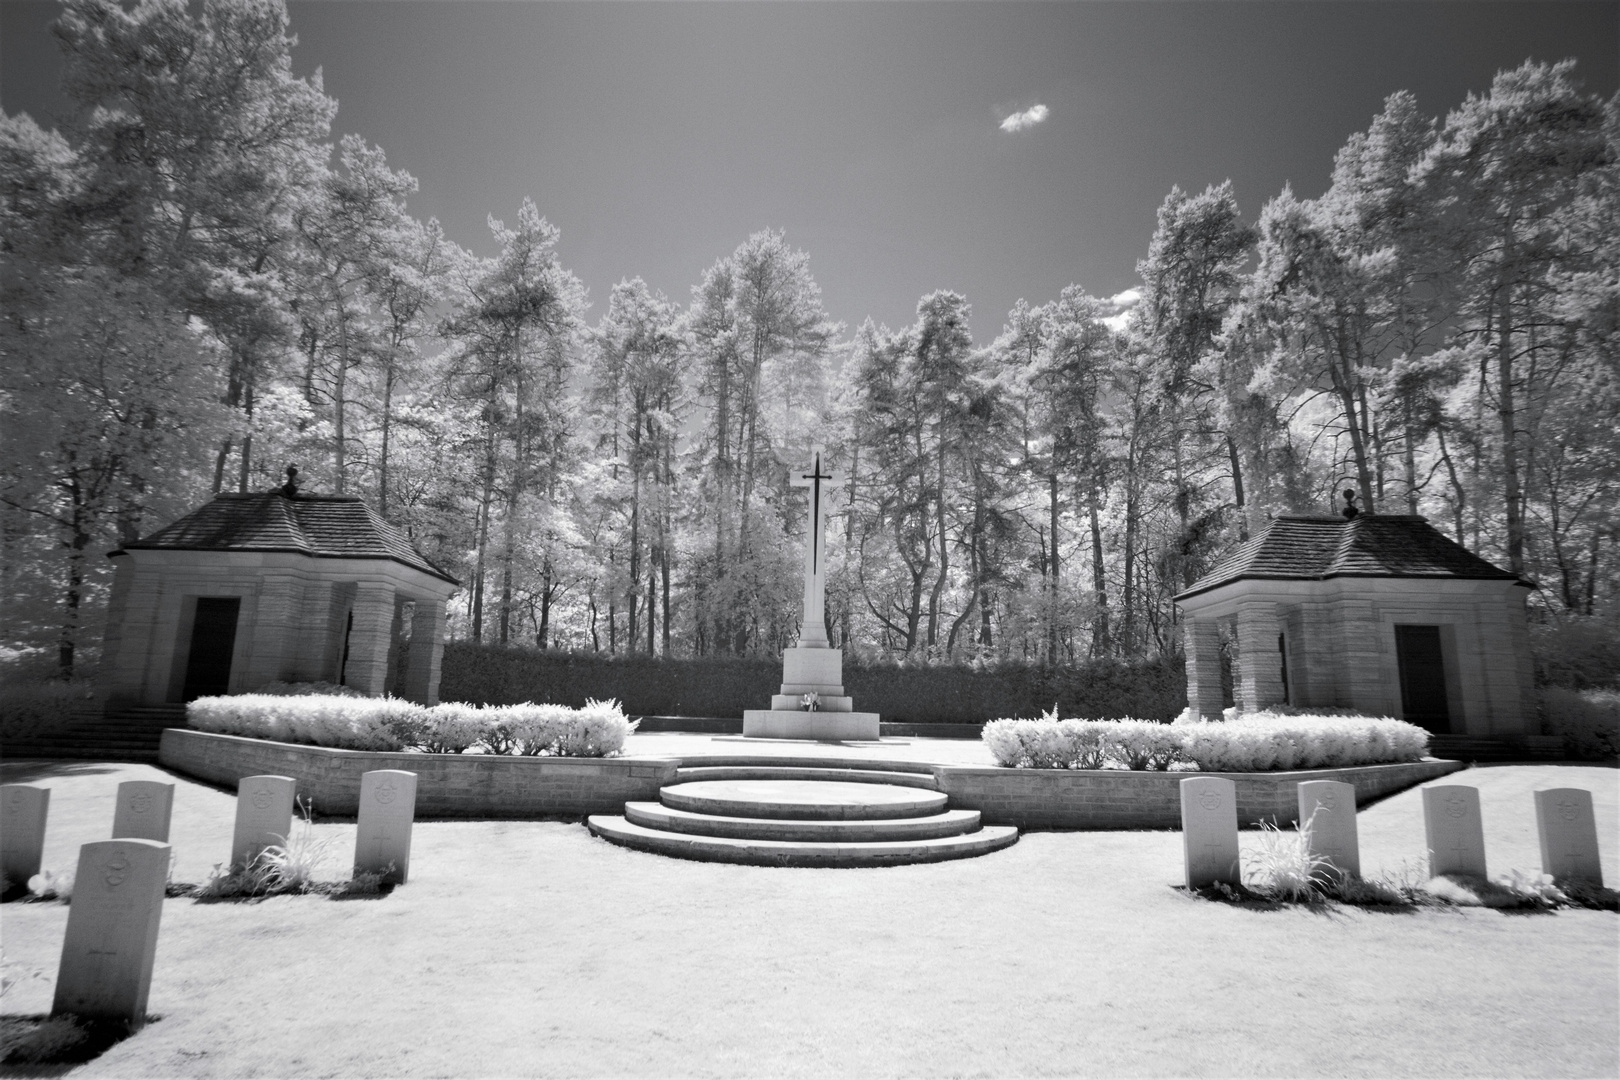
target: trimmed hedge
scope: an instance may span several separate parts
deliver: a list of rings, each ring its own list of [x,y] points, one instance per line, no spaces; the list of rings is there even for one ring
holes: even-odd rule
[[[1057,718],[1051,714],[1035,720],[996,720],[986,725],[982,738],[998,765],[1015,768],[1056,769],[1165,769],[1174,765],[1212,772],[1250,772],[1342,767],[1421,760],[1427,751],[1428,733],[1420,727],[1394,719],[1356,716],[1296,716],[1261,712],[1226,722],[1160,724],[1131,719],[1101,721]]]
[[[1138,662],[1099,661],[1051,670],[1025,663],[974,664],[866,663],[845,655],[844,686],[858,710],[879,713],[885,721],[920,723],[977,723],[1000,717],[1041,715],[1056,706],[1061,715],[1090,718],[1129,716],[1168,722],[1186,707],[1183,664],[1170,657]],[[462,642],[446,644],[440,684],[440,700],[492,704],[544,701],[580,707],[590,698],[618,698],[628,714],[740,718],[744,710],[767,708],[782,679],[780,659],[738,658],[663,659],[650,656],[552,652]]]
[[[489,753],[534,756],[602,757],[618,754],[636,722],[628,720],[615,702],[590,701],[582,708],[524,703],[486,708],[451,702],[429,708],[401,699],[330,695],[244,694],[198,698],[187,705],[187,725],[199,731],[343,749],[370,751],[415,751],[458,754],[477,747]]]

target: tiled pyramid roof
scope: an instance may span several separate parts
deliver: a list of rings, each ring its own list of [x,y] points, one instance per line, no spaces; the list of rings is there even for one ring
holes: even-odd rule
[[[1261,533],[1237,548],[1208,574],[1175,598],[1185,599],[1240,579],[1319,580],[1336,577],[1451,578],[1517,580],[1517,575],[1497,567],[1443,535],[1421,516],[1362,514],[1354,518],[1311,516],[1281,516],[1273,519]]]
[[[216,495],[211,502],[152,534],[123,546],[128,549],[296,552],[316,557],[394,560],[456,585],[460,583],[425,558],[399,529],[386,521],[356,496],[288,494],[277,490],[265,493]]]

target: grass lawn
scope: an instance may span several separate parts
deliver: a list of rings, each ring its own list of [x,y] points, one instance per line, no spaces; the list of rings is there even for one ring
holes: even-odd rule
[[[1525,915],[1484,909],[1428,909],[1395,913],[1341,907],[1256,909],[1183,896],[1178,833],[1030,833],[1005,852],[955,863],[862,870],[780,869],[691,863],[620,849],[561,822],[418,823],[409,884],[382,899],[338,901],[313,896],[218,904],[166,901],[149,1008],[158,1020],[71,1076],[436,1076],[1607,1076],[1620,1071],[1620,915],[1584,909]],[[1572,785],[1593,790],[1608,884],[1620,883],[1620,772],[1572,765],[1479,768],[1437,781],[1480,786],[1491,873],[1539,870],[1531,790]],[[107,837],[117,781],[167,776],[151,766],[62,763],[0,766],[4,782],[45,783],[53,789],[45,866],[70,869],[79,843]],[[7,904],[0,912],[8,967],[42,972],[6,993],[0,1012],[47,1012],[68,909],[60,904]],[[230,847],[233,797],[176,777],[176,880],[199,882]],[[1369,808],[1359,817],[1364,869],[1370,874],[1423,857],[1420,801],[1415,789]],[[354,825],[321,825],[340,840],[325,877],[347,877]]]

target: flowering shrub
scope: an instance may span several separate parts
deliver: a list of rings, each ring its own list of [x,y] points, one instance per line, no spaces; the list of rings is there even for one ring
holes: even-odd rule
[[[481,709],[476,706],[456,702],[440,704],[428,710],[419,736],[409,744],[431,753],[461,753],[483,741],[488,724]]]
[[[283,696],[333,695],[351,697],[364,697],[369,696],[355,688],[322,681],[299,682],[271,681],[253,691],[258,694]]]
[[[401,750],[414,740],[427,712],[422,706],[401,699],[311,695],[246,694],[197,698],[187,706],[188,724],[196,730],[354,750]]]
[[[1303,717],[1257,712],[1229,722],[1161,724],[1131,719],[1115,721],[1060,720],[1050,713],[1037,720],[996,720],[985,725],[982,738],[998,764],[1006,767],[1086,769],[1106,768],[1165,769],[1181,761],[1211,772],[1244,772],[1349,766],[1373,763],[1420,760],[1427,751],[1428,733],[1417,726],[1390,719],[1340,715]]]
[[[200,698],[188,705],[188,724],[201,731],[356,750],[418,750],[430,753],[460,753],[476,748],[498,754],[602,757],[618,753],[635,724],[627,719],[618,703],[589,700],[583,709],[528,703],[487,708],[461,703],[445,703],[429,709],[401,699],[304,695],[242,694],[237,696]]]

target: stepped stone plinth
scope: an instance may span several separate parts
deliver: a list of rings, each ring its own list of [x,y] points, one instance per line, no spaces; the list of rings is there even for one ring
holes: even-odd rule
[[[744,737],[858,741],[876,741],[880,736],[879,714],[853,711],[853,699],[843,693],[841,649],[803,645],[784,650],[784,679],[768,710],[744,710]],[[813,711],[801,707],[803,696],[812,693],[818,696],[818,709]]]

